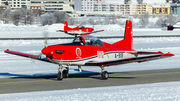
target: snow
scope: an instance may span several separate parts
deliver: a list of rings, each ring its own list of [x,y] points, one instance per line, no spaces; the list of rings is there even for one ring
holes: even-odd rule
[[[79,89],[81,88],[76,89],[66,90],[44,91],[34,92],[21,93],[9,94],[2,94],[0,95],[0,99],[3,101],[86,101],[123,101],[121,100],[128,101],[178,101],[180,98],[180,82],[169,82],[167,83],[162,83],[142,84],[137,85],[119,86],[104,87],[92,88],[87,88]]]
[[[44,26],[39,26],[35,25],[29,26],[31,25],[23,26],[17,26],[10,24],[4,25],[6,24],[0,24],[0,29],[1,33],[0,34],[0,38],[23,38],[40,37],[44,37],[43,33],[44,33],[45,30],[49,32],[48,37],[74,37],[69,35],[62,33],[64,32],[55,32],[58,30],[62,30],[64,29],[63,24],[56,24]],[[94,33],[91,35],[98,36],[124,36],[124,28],[116,24],[114,25],[94,25],[96,26],[88,25],[85,26],[89,27],[94,27],[95,32],[96,31],[98,30],[102,30],[104,29],[106,31],[95,33]],[[157,35],[157,32],[160,35],[179,35],[179,33],[180,29],[174,29],[172,34],[171,31],[162,31],[161,28],[144,28],[138,29],[140,28],[134,28],[133,30],[133,34],[134,36],[147,35]],[[154,20],[150,19],[150,20],[155,21],[155,18]],[[71,27],[76,27],[74,26],[68,26]],[[147,33],[144,33],[145,32]]]
[[[172,27],[180,27],[180,22],[179,22],[177,23]]]
[[[94,88],[75,89],[67,90],[46,91],[36,92],[19,93],[7,94],[1,94],[0,99],[10,101],[16,100],[20,101],[31,100],[35,101],[44,100],[76,100],[80,101],[89,100],[89,101],[96,100],[135,100],[133,101],[141,100],[145,101],[160,100],[180,100],[180,82],[170,82],[168,83],[160,83],[146,84],[123,86],[102,87]],[[0,40],[0,78],[18,77],[29,76],[52,75],[56,75],[58,66],[54,64],[51,64],[18,56],[13,55],[4,53],[3,51],[8,48],[12,50],[24,52],[34,54],[40,54],[41,49],[44,47],[44,40]],[[112,66],[105,69],[109,72],[116,72],[145,70],[166,69],[175,68],[179,68],[180,58],[180,37],[158,37],[156,38],[134,38],[134,49],[141,51],[161,51],[166,53],[170,52],[176,55],[170,58],[162,59],[145,63],[136,63],[121,65],[117,68],[117,66]],[[48,29],[50,37],[55,36],[59,37],[66,36],[70,36],[63,33],[53,31],[59,29],[63,29],[63,24],[56,24],[49,26],[20,26],[8,25],[0,24],[0,28],[1,32],[0,34],[0,38],[5,38],[10,37],[14,38],[19,37],[43,37],[43,31]],[[163,31],[159,28],[147,28],[139,29],[137,28],[132,30],[135,36],[142,35],[179,35],[180,30],[167,31]],[[124,28],[117,25],[102,25],[100,26],[95,26],[96,31],[98,29],[104,28],[104,32],[92,34],[98,36],[124,36]],[[58,39],[54,40],[47,40],[49,45],[55,44],[66,43],[73,41],[70,39]],[[87,66],[83,66],[82,69],[89,72],[100,72],[100,69],[96,67],[91,67],[91,69]],[[115,38],[111,39],[103,39],[101,40],[109,43],[113,43],[117,41],[121,40],[121,38]],[[77,71],[77,67],[71,65],[70,70],[70,74],[76,73],[80,73]]]

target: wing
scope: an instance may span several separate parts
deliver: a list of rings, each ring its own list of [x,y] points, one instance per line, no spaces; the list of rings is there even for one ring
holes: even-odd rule
[[[137,62],[139,63],[153,60],[164,58],[174,56],[174,54],[169,53],[165,53],[165,54],[159,51],[160,52],[146,52],[141,51],[137,52],[128,52],[126,53],[135,54],[136,57],[129,58],[117,60],[108,61],[100,62],[90,62],[85,64],[85,65],[90,66],[102,66],[102,65],[106,66],[117,65],[130,63]],[[145,56],[139,56],[138,58],[138,55],[147,55]],[[150,54],[152,55],[149,55]]]
[[[103,30],[97,30],[99,31],[95,31],[86,33],[80,34],[83,35],[88,35],[92,33],[95,33],[105,31]]]
[[[58,63],[48,60],[50,59],[45,58],[41,58],[41,56],[30,54],[20,52],[12,51],[11,51],[8,49],[3,52],[7,53],[20,56],[34,59],[46,62],[58,64]]]
[[[56,32],[65,32],[67,31],[61,30],[56,30]]]

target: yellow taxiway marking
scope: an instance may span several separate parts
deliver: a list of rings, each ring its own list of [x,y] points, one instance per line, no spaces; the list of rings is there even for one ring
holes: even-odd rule
[[[33,81],[23,81],[11,82],[6,82],[0,83],[1,84],[13,84],[22,83],[26,83],[37,82],[41,82],[50,81],[54,81],[52,80],[37,80]]]
[[[116,77],[133,77],[142,76],[153,75],[157,75],[170,74],[176,74],[180,73],[180,72],[168,72],[166,73],[154,73],[146,74],[142,74],[130,75],[118,76]]]
[[[157,73],[143,74],[129,75],[113,76],[111,77],[133,77],[144,76],[153,75],[157,75],[170,74],[176,74],[180,73],[180,72],[169,72],[165,73]],[[35,80],[33,81],[24,81],[10,82],[4,82],[0,83],[0,85],[5,84],[16,84],[25,83],[29,83],[42,82],[55,81],[53,80]],[[92,79],[90,78],[69,78],[67,79],[62,79],[65,80],[77,80],[88,79]]]

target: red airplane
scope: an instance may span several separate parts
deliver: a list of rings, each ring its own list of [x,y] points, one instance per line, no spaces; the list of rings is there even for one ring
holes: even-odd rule
[[[78,26],[74,28],[72,28],[68,27],[68,23],[66,20],[64,23],[64,30],[58,30],[57,32],[61,31],[59,32],[65,32],[66,34],[78,36],[76,35],[89,35],[89,34],[103,31],[105,30],[94,31],[94,29],[93,28],[89,28],[82,26]]]
[[[174,56],[174,54],[169,53],[171,52],[165,53],[160,52],[162,51],[155,52],[137,51],[133,49],[133,44],[132,27],[132,23],[129,19],[126,22],[126,27],[124,39],[119,41],[112,44],[106,43],[95,37],[90,35],[83,35],[76,37],[75,38],[72,43],[59,44],[55,45],[46,46],[42,51],[42,53],[47,56],[43,58],[41,56],[23,53],[9,50],[10,49],[8,49],[3,52],[34,59],[47,62],[52,63],[59,65],[58,73],[57,78],[58,80],[62,80],[63,78],[68,77],[68,71],[70,66],[78,66],[79,71],[81,72],[81,66],[99,66],[101,69],[101,78],[104,79],[108,79],[109,75],[107,71],[104,70],[104,66],[105,67],[113,65],[117,65],[131,63],[137,62],[139,63],[157,59]]]

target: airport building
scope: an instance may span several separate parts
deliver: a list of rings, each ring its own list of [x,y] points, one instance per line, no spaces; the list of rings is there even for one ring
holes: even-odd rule
[[[168,4],[164,5],[153,5],[153,13],[156,14],[162,14],[169,15],[170,13],[170,5]]]
[[[0,0],[1,3],[0,4],[1,5],[5,4],[7,1],[9,6],[10,6],[11,10],[13,10],[21,8],[36,10],[39,10],[40,9],[44,11],[62,11],[71,12],[73,11],[74,1],[75,0]]]
[[[171,4],[170,7],[171,12],[174,14],[180,14],[180,4]]]
[[[117,5],[118,11],[124,12],[122,13],[125,14],[132,15],[136,14],[140,14],[149,13],[151,16],[152,14],[152,5],[143,4],[135,5],[130,5],[127,4],[123,5]]]

